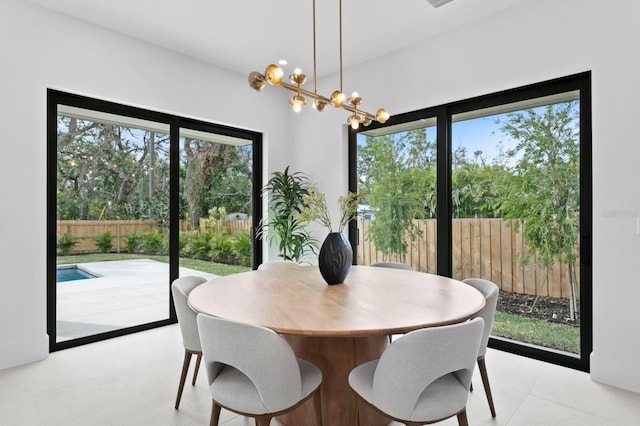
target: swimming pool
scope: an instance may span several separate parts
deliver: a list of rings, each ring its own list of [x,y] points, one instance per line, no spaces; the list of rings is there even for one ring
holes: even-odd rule
[[[81,268],[76,265],[66,265],[62,266],[58,266],[56,269],[56,282],[63,282],[96,278],[98,275],[93,274]]]

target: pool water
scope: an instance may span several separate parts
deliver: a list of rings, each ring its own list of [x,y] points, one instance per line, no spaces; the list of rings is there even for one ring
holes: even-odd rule
[[[87,279],[96,278],[97,276],[77,267],[75,264],[70,266],[61,266],[57,267],[56,272],[56,282],[63,282],[79,280]]]

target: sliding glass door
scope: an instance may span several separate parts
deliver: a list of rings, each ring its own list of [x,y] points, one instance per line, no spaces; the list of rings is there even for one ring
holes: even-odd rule
[[[484,278],[495,282],[501,289],[490,346],[588,371],[591,346],[591,165],[590,74],[585,73],[547,82],[395,116],[385,125],[374,124],[350,135],[350,190],[368,189],[387,195],[387,205],[373,196],[367,206],[370,216],[361,218],[357,255],[358,263],[368,264],[375,260],[392,260],[410,264],[414,270],[436,273],[458,279]],[[430,258],[425,264],[423,253],[435,253]],[[387,211],[394,222],[385,223]],[[384,221],[376,224],[380,212]]]
[[[175,322],[169,284],[180,275],[200,275],[208,278],[248,270],[261,259],[260,250],[254,250],[253,226],[261,218],[259,205],[261,138],[259,134],[49,90],[48,133],[48,328],[51,351]]]

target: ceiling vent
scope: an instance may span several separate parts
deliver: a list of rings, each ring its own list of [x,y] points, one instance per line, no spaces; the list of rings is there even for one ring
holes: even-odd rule
[[[435,8],[437,8],[454,0],[426,0]]]

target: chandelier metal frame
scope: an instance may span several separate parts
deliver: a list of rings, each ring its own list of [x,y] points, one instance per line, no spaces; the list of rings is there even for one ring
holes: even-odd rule
[[[295,93],[289,102],[295,112],[299,112],[307,102],[304,96],[314,99],[313,108],[321,112],[330,104],[337,108],[341,108],[353,114],[346,121],[352,128],[357,129],[360,124],[367,126],[374,120],[384,124],[390,117],[386,110],[382,108],[377,111],[375,115],[362,110],[358,108],[362,102],[360,95],[355,91],[348,99],[342,91],[342,0],[339,1],[340,15],[339,19],[340,43],[340,89],[333,92],[329,98],[317,93],[316,80],[316,12],[315,0],[313,0],[313,68],[314,90],[310,91],[301,87],[308,80],[299,68],[294,69],[293,73],[289,75],[289,83],[283,81],[284,70],[275,64],[270,64],[266,69],[264,74],[256,71],[251,72],[248,78],[250,86],[257,91],[263,90],[267,82],[271,85],[282,87]]]

